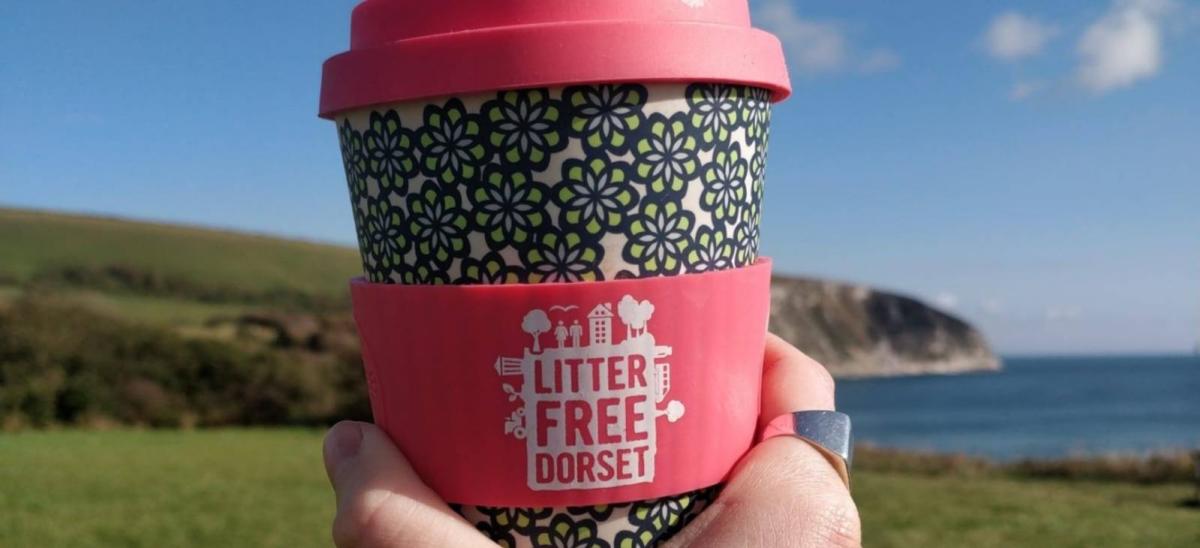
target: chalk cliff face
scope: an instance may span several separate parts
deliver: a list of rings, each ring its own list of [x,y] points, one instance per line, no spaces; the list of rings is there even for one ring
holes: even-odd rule
[[[890,376],[935,373],[942,374],[999,369],[1000,364],[979,332],[965,322],[908,297],[877,291],[867,287],[819,280],[777,276],[772,281],[771,330],[819,361],[837,377]]]

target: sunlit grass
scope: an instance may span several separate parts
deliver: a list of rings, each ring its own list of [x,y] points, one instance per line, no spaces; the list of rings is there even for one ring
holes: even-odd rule
[[[190,300],[165,297],[118,293],[105,293],[88,290],[59,289],[52,294],[56,300],[73,302],[81,306],[104,314],[131,320],[167,326],[198,326],[212,319],[234,317],[249,310],[253,310],[255,306],[237,303],[209,303]],[[20,288],[0,286],[0,304],[12,301],[22,296],[26,290]]]
[[[1127,483],[1014,479],[1006,477],[919,476],[894,473],[860,472],[855,477],[854,493],[863,518],[866,547],[1012,547],[1021,546],[1084,547],[1110,546],[1165,547],[1200,546],[1200,512],[1180,505],[1192,492],[1187,484],[1146,486]]]
[[[234,287],[250,291],[288,290],[313,295],[340,295],[346,292],[347,280],[361,271],[357,250],[352,248],[197,228],[22,210],[0,208],[0,285],[20,285],[44,270],[68,266],[98,268],[116,265],[160,273],[171,278],[191,281],[211,287]]]
[[[201,431],[50,431],[0,435],[0,546],[327,546],[333,502],[320,465],[320,432],[313,430],[258,429]],[[1125,483],[1024,480],[984,474],[934,476],[857,471],[853,489],[863,517],[866,546],[987,547],[1030,546],[1200,546],[1200,511],[1180,506],[1191,490],[1185,483],[1145,486]]]
[[[315,430],[173,431],[125,431],[103,432],[55,431],[0,435],[0,546],[143,546],[147,547],[214,546],[328,546],[332,499],[321,467],[320,435]]]

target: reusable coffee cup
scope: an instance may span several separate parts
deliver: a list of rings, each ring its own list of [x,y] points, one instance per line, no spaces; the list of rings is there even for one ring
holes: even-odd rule
[[[337,125],[365,277],[351,284],[375,420],[396,441],[424,480],[492,540],[507,546],[648,546],[674,535],[712,500],[724,476],[753,440],[768,299],[769,263],[757,257],[771,104],[790,93],[781,49],[775,37],[750,27],[746,0],[457,1],[366,0],[353,10],[351,48],[325,63],[319,113]]]

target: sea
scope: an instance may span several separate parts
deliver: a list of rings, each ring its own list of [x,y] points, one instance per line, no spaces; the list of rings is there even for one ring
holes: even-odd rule
[[[926,451],[962,453],[1001,460],[1105,454],[1142,455],[1159,451],[1200,450],[1200,356],[1131,356],[1023,358],[1004,358],[1001,372],[838,381],[837,408],[851,415],[856,440],[880,446]]]

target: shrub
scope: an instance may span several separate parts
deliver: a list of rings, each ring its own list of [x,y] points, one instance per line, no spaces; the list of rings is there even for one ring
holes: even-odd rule
[[[258,290],[204,283],[194,279],[122,264],[110,264],[101,266],[67,265],[41,269],[32,278],[29,284],[35,287],[68,287],[83,288],[112,293],[125,293],[186,299],[212,303],[237,303],[263,305],[304,310],[331,310],[348,308],[348,300],[344,297],[314,295],[300,291],[281,287]]]
[[[1079,456],[1056,459],[1047,459],[1039,460],[1027,459],[1012,464],[1009,469],[1021,476],[1078,480],[1119,480],[1148,483],[1186,482],[1193,478],[1194,470],[1192,459],[1183,451],[1176,453],[1151,454],[1146,456],[1126,455]]]
[[[6,425],[44,426],[55,423],[78,425],[107,420],[147,426],[289,425],[330,423],[341,418],[368,418],[364,383],[356,354],[319,354],[296,348],[282,348],[225,341],[186,338],[166,328],[122,321],[68,302],[40,297],[24,298],[0,310],[0,415]]]

